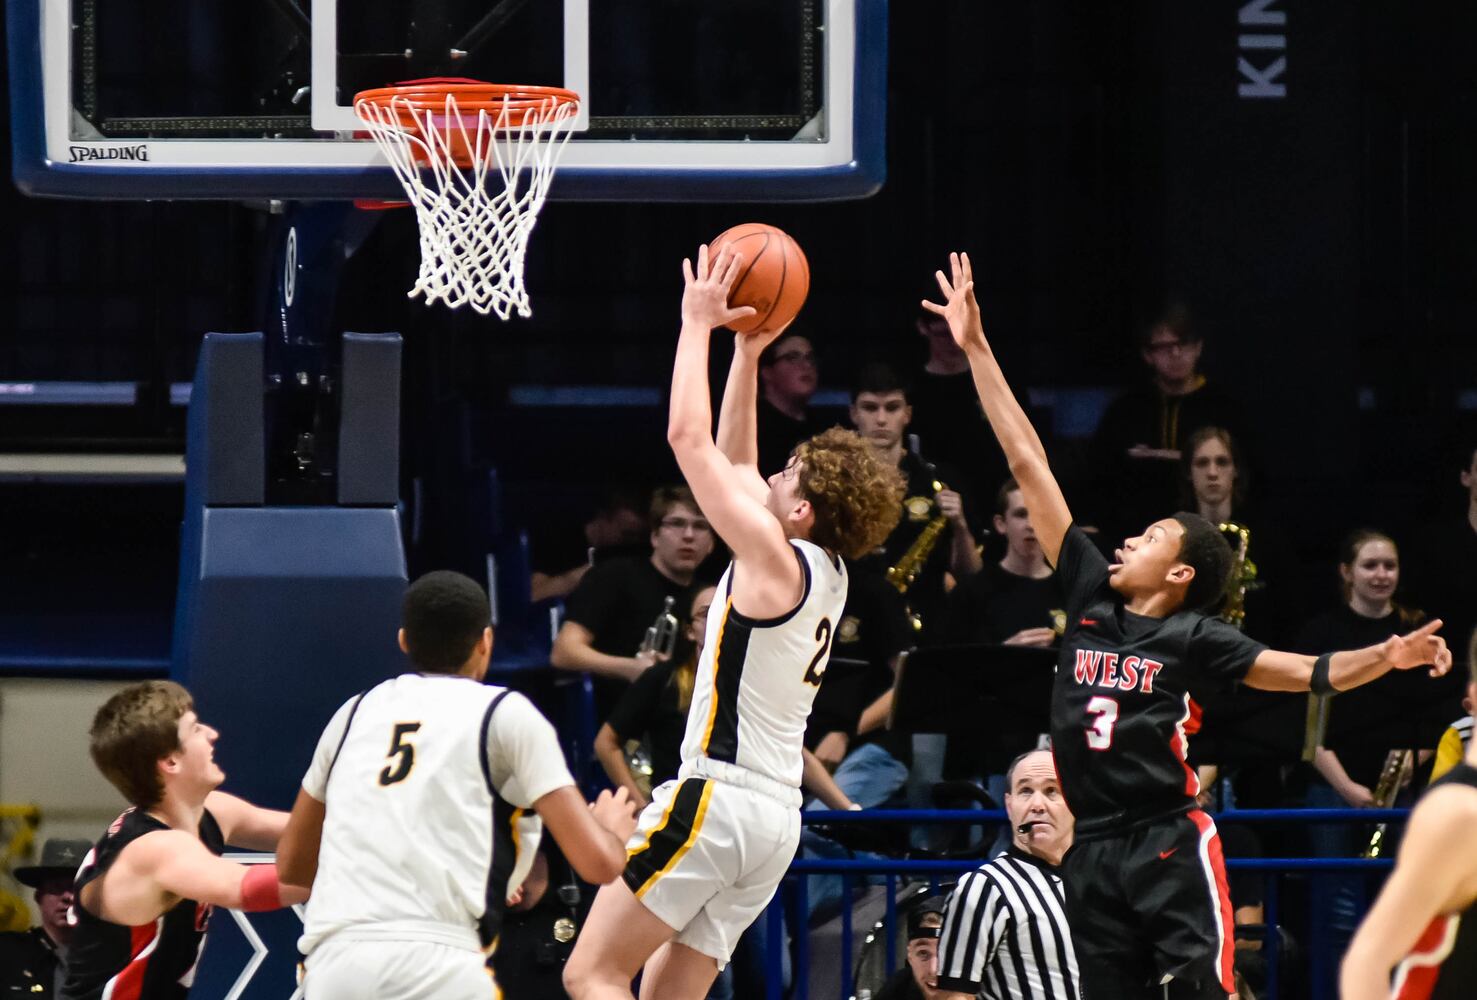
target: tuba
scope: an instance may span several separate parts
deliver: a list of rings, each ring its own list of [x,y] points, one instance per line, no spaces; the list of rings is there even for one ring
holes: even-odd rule
[[[1260,585],[1256,564],[1248,558],[1249,541],[1251,533],[1249,528],[1236,522],[1224,522],[1217,525],[1220,531],[1234,541],[1234,558],[1223,602],[1218,617],[1239,629],[1244,629],[1245,609],[1245,598],[1248,591],[1258,589]]]

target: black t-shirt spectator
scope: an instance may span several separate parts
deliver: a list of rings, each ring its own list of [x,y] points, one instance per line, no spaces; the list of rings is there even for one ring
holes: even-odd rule
[[[846,605],[836,631],[830,663],[813,705],[805,737],[807,747],[813,749],[827,733],[839,731],[853,737],[852,748],[870,742],[880,742],[898,761],[910,761],[910,737],[878,729],[855,740],[857,726],[862,711],[893,685],[894,676],[890,665],[894,657],[912,645],[915,634],[905,614],[902,599],[894,587],[873,568],[868,569],[849,564],[849,583]]]
[[[1396,747],[1390,740],[1397,739],[1401,748],[1408,748],[1409,740],[1399,736],[1419,736],[1417,719],[1430,720],[1429,741],[1421,741],[1421,747],[1434,747],[1441,731],[1435,720],[1460,716],[1459,699],[1441,679],[1431,678],[1425,669],[1392,671],[1370,683],[1332,696],[1323,746],[1335,753],[1350,779],[1373,790],[1389,750]],[[1294,645],[1298,651],[1314,655],[1371,646],[1420,626],[1427,618],[1404,619],[1396,610],[1380,618],[1365,617],[1343,604],[1308,621]]]
[[[949,481],[950,486],[971,498],[992,494],[1009,474],[1007,463],[985,416],[970,371],[954,374],[918,373],[909,398],[913,413],[907,431],[918,436],[920,453],[930,461],[953,467],[957,481]]]
[[[1009,572],[995,562],[988,562],[980,572],[960,582],[951,594],[949,615],[951,642],[1000,644],[1024,629],[1053,627],[1054,612],[1061,612],[1066,603],[1056,574],[1036,579]]]
[[[1157,458],[1131,458],[1127,453],[1135,444],[1157,449],[1182,449],[1197,430],[1210,425],[1227,428],[1244,445],[1248,435],[1241,404],[1204,380],[1197,388],[1181,396],[1168,396],[1152,383],[1127,391],[1108,405],[1091,444],[1095,472],[1093,492],[1099,502],[1093,514],[1110,537],[1142,530],[1146,525],[1179,509],[1181,463]]]
[[[680,764],[680,749],[686,726],[687,709],[679,705],[679,692],[675,677],[676,667],[672,661],[651,667],[639,676],[622,695],[607,721],[622,743],[629,739],[643,740],[649,753],[652,770],[651,783],[653,788],[676,777]]]
[[[796,420],[781,411],[761,397],[758,402],[756,412],[756,429],[758,456],[758,470],[763,476],[767,477],[783,470],[795,446],[825,429],[820,420],[808,410],[803,420]]]
[[[662,611],[667,596],[675,597],[674,611],[680,619],[685,618],[693,588],[668,578],[657,570],[648,558],[623,557],[594,565],[567,600],[566,620],[580,624],[592,633],[595,650],[614,656],[633,656],[639,649],[648,628]]]
[[[1078,526],[1072,525],[1063,539],[1057,569],[1066,597],[1067,625],[1059,656],[1052,705],[1053,748],[1064,793],[1074,815],[1079,840],[1193,809],[1198,782],[1186,759],[1188,733],[1194,730],[1197,710],[1195,699],[1233,686],[1243,678],[1265,647],[1225,623],[1193,611],[1179,611],[1161,620],[1128,612],[1121,597],[1110,587],[1107,561]]]
[[[906,452],[898,467],[907,480],[902,516],[897,526],[885,541],[880,552],[852,562],[857,572],[866,571],[885,576],[887,569],[898,565],[929,525],[939,514],[933,483],[939,481],[951,486],[957,478],[950,469],[927,465],[913,453]],[[947,599],[943,580],[949,568],[952,525],[944,524],[936,539],[931,551],[920,567],[904,598],[907,607],[920,618],[923,628],[916,636],[918,644],[938,644],[947,636]],[[972,499],[964,495],[964,502],[968,505]],[[966,516],[972,525],[974,521],[967,511]]]

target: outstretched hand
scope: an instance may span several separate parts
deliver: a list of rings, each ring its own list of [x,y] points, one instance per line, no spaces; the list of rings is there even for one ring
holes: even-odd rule
[[[973,290],[972,268],[967,253],[950,253],[950,276],[946,277],[942,270],[936,271],[936,278],[945,301],[942,305],[924,299],[921,304],[924,309],[946,320],[956,344],[965,351],[987,348],[979,309]]]
[[[710,261],[708,245],[704,244],[699,247],[695,271],[690,260],[684,258],[683,267],[685,286],[681,309],[682,323],[699,325],[710,330],[733,321],[755,315],[756,310],[751,306],[730,307],[728,303],[729,294],[742,264],[742,257],[729,245],[725,245],[714,260]]]
[[[1391,636],[1381,647],[1382,657],[1396,669],[1403,670],[1429,664],[1431,677],[1443,676],[1452,667],[1452,655],[1444,639],[1436,633],[1443,623],[1441,619],[1434,619],[1421,627],[1403,636]]]

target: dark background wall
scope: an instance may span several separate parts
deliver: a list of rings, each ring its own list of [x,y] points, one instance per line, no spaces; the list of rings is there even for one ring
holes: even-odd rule
[[[600,412],[507,406],[509,386],[533,384],[663,385],[676,325],[680,258],[726,226],[755,217],[787,228],[809,252],[814,284],[801,324],[821,350],[823,383],[841,387],[862,357],[920,360],[911,320],[950,248],[972,252],[991,334],[1015,384],[1059,391],[1114,386],[1139,376],[1130,336],[1170,292],[1189,298],[1210,338],[1205,363],[1211,376],[1242,396],[1257,420],[1262,499],[1321,561],[1343,530],[1370,521],[1402,535],[1432,513],[1456,514],[1463,500],[1455,479],[1477,385],[1476,323],[1477,219],[1477,11],[1468,4],[1308,3],[1303,0],[1007,3],[955,0],[891,5],[889,182],[868,202],[803,206],[549,204],[536,228],[527,268],[535,318],[505,323],[406,302],[416,248],[411,218],[392,212],[349,267],[338,312],[344,329],[402,331],[407,339],[404,458],[408,476],[469,445],[502,470],[526,509],[632,471],[654,476],[668,468],[658,409]],[[183,422],[166,384],[188,379],[203,331],[259,329],[268,221],[260,209],[228,204],[67,203],[26,199],[9,187],[0,196],[9,265],[0,270],[0,380],[127,379],[143,383],[139,405],[114,410],[0,407],[0,449],[177,449]],[[1081,448],[1068,440],[1054,445],[1067,465]]]

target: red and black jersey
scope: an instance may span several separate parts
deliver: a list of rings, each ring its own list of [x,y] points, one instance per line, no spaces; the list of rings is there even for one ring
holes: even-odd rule
[[[1051,724],[1055,759],[1065,798],[1076,818],[1076,837],[1083,839],[1186,812],[1194,807],[1199,781],[1186,759],[1188,735],[1199,727],[1199,699],[1240,682],[1265,647],[1222,621],[1189,610],[1160,619],[1131,614],[1108,582],[1108,562],[1075,524],[1064,536],[1057,567],[1066,601],[1067,625],[1061,647],[1054,686]]]
[[[1438,915],[1424,931],[1409,955],[1397,966],[1391,1000],[1468,1000],[1477,994],[1477,900],[1460,913]],[[1477,768],[1461,762],[1433,785],[1458,784],[1477,789]]]
[[[188,996],[212,907],[186,898],[148,925],[126,926],[106,921],[87,910],[81,901],[83,887],[104,875],[127,845],[145,834],[170,829],[165,823],[133,807],[117,818],[85,859],[75,882],[76,901],[70,913],[75,927],[67,955],[65,979],[60,996],[65,1000],[181,1000]],[[224,839],[215,818],[206,810],[197,833],[207,849],[219,856],[225,849]]]

